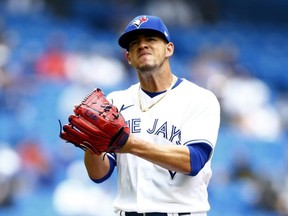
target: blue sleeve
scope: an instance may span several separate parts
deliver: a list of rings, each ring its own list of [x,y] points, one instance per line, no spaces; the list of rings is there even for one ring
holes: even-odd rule
[[[109,160],[110,166],[110,168],[108,172],[105,176],[100,179],[90,179],[94,182],[97,183],[101,183],[108,179],[112,174],[116,165],[116,156],[115,154],[111,154],[107,153],[107,156]]]
[[[212,147],[209,144],[205,143],[197,143],[195,144],[187,145],[188,149],[189,148],[190,153],[190,157],[191,173],[188,175],[192,176],[196,176],[199,172],[204,166],[209,159],[212,151]]]

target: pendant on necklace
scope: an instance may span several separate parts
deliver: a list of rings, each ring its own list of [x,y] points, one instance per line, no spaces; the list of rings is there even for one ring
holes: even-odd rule
[[[140,92],[141,90],[141,86],[139,86],[138,97],[138,98],[140,109],[142,112],[146,112],[150,110],[153,106],[160,102],[170,91],[173,87],[177,80],[177,77],[173,75],[173,79],[171,84],[169,88],[167,89],[165,93],[163,93],[164,95],[155,102],[154,102],[149,106],[145,108],[144,109],[142,105]]]

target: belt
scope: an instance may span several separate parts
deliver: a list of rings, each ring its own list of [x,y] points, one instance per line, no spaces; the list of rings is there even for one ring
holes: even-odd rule
[[[160,213],[154,212],[148,213],[144,213],[130,212],[125,212],[125,216],[167,216],[167,213]]]
[[[168,216],[168,214],[166,213],[156,213],[158,212],[145,213],[129,212],[124,212],[126,213],[123,215],[127,216]],[[177,216],[175,215],[180,216],[188,216],[191,214],[189,213],[178,213],[173,215]]]

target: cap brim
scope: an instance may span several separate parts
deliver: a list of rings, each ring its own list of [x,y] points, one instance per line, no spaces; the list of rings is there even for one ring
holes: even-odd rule
[[[142,33],[148,32],[152,32],[156,33],[163,39],[167,42],[169,42],[165,36],[164,35],[164,34],[157,30],[150,29],[141,28],[143,29],[136,29],[129,32],[125,33],[119,38],[118,43],[121,47],[128,50],[129,49],[129,45],[133,37],[135,37],[135,35],[138,35]]]

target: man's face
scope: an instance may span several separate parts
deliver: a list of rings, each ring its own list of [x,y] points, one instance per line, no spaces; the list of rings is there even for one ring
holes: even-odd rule
[[[129,45],[129,50],[127,53],[127,57],[128,63],[132,65],[137,71],[143,72],[147,72],[156,70],[162,66],[166,59],[172,55],[171,50],[171,45],[173,49],[173,43],[168,43],[158,34],[154,32],[146,32],[140,34],[134,35],[131,39]]]

